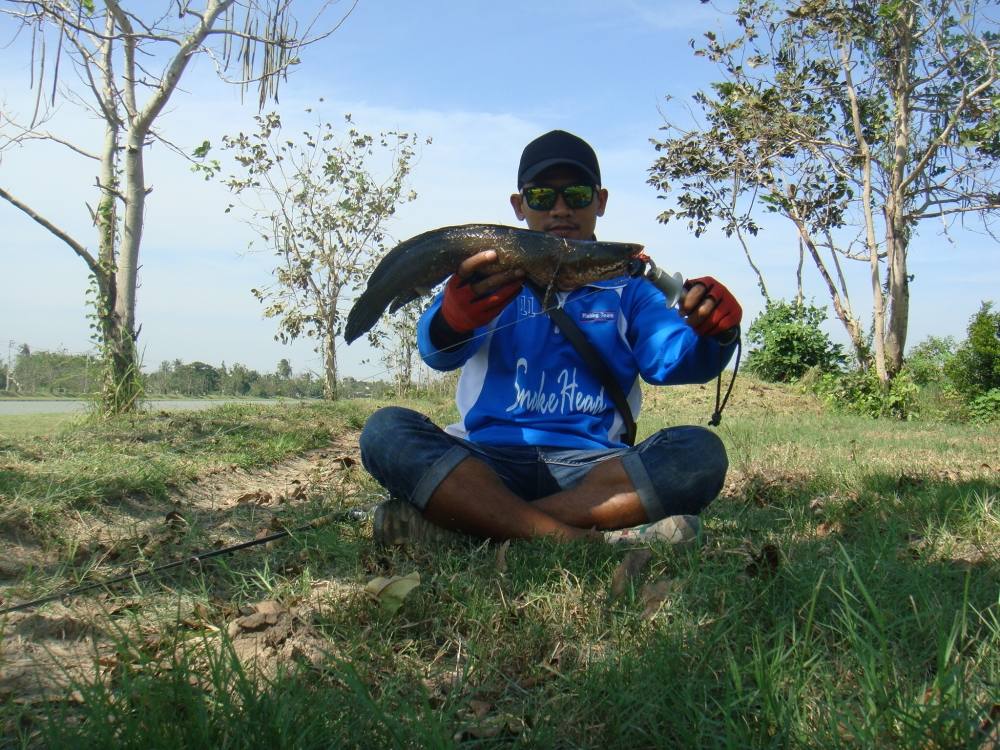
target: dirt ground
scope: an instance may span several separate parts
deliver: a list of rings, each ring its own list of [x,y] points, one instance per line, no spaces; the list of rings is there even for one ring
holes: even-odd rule
[[[188,548],[182,541],[188,526],[195,524],[211,539],[210,549],[245,541],[282,529],[276,516],[315,495],[360,496],[357,432],[340,435],[330,446],[303,454],[260,471],[246,471],[233,466],[216,468],[177,490],[160,504],[145,500],[97,517],[67,519],[66,535],[76,541],[73,561],[93,560],[87,581],[107,579],[128,571],[128,562],[139,557],[161,564],[206,550]],[[87,682],[114,671],[127,656],[112,645],[124,635],[147,658],[161,649],[167,659],[168,643],[158,648],[163,617],[181,618],[180,625],[195,634],[218,630],[218,616],[211,617],[203,605],[186,603],[187,611],[155,612],[143,597],[129,595],[128,583],[116,587],[114,596],[98,591],[0,616],[0,699],[28,706],[81,699],[69,687],[77,681]],[[333,581],[315,581],[312,596],[303,598],[290,608],[268,599],[227,614],[225,627],[240,661],[269,674],[288,659],[315,661],[324,657],[324,642],[311,632],[309,612],[316,599],[356,595],[356,587]],[[65,565],[65,550],[47,550],[22,529],[0,531],[0,610],[24,602],[20,582],[27,577],[57,580]]]

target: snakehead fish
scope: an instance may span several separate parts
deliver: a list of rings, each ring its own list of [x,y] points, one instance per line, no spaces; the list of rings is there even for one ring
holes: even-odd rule
[[[486,269],[485,273],[518,268],[523,269],[528,279],[543,287],[570,290],[591,282],[613,278],[630,273],[636,261],[644,259],[640,244],[564,239],[551,234],[502,225],[470,224],[445,227],[423,233],[398,244],[379,263],[369,279],[366,289],[355,302],[348,316],[344,336],[349,344],[371,329],[386,310],[393,312],[409,302],[427,293],[453,273],[464,259],[484,250],[496,250],[497,260]]]

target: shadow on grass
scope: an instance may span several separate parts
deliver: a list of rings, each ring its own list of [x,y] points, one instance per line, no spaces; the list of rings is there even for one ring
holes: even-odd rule
[[[346,656],[303,667],[289,682],[278,680],[241,699],[265,718],[283,706],[281,718],[349,712],[351,724],[317,719],[328,740],[358,743],[363,735],[394,745],[428,743],[446,746],[456,733],[489,745],[529,740],[534,746],[571,747],[982,747],[977,731],[1000,652],[997,605],[1000,571],[995,555],[965,556],[976,545],[976,529],[996,529],[987,498],[997,497],[992,482],[909,481],[879,473],[862,479],[857,492],[813,504],[824,482],[774,490],[781,503],[720,501],[706,516],[707,545],[689,554],[659,546],[643,577],[612,607],[606,596],[623,550],[594,544],[513,543],[502,556],[498,545],[473,545],[437,551],[379,551],[371,547],[367,534],[353,527],[331,528],[208,566],[199,577],[179,578],[173,592],[235,603],[271,596],[260,574],[295,576],[308,567],[312,579],[343,579],[354,593],[316,609],[307,623]],[[360,591],[367,579],[419,570],[423,580],[397,615],[386,615]],[[238,710],[184,730],[191,741],[217,738],[245,716]],[[644,618],[641,584],[667,580],[674,588],[656,613]],[[195,713],[220,704],[206,692],[194,692],[180,701]],[[153,736],[170,729],[170,714],[146,717]],[[505,722],[508,713],[524,718],[522,726]],[[255,737],[256,716],[248,718],[249,737]],[[115,700],[129,691],[119,682]]]
[[[747,504],[721,504],[708,519],[710,543],[679,572],[684,592],[652,625],[660,635],[641,650],[616,654],[591,666],[568,681],[562,705],[608,705],[610,709],[591,719],[589,746],[613,746],[626,740],[638,746],[809,747],[984,747],[995,693],[996,664],[1000,663],[1000,563],[995,552],[997,485],[987,480],[952,482],[877,474],[865,478],[860,494],[811,507],[812,493],[761,508],[751,495]],[[744,529],[767,530],[747,540]]]

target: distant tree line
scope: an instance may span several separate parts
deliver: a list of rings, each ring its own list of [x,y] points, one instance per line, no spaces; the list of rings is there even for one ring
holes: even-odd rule
[[[156,371],[141,374],[146,397],[169,396],[199,397],[296,398],[323,398],[324,386],[322,377],[309,372],[294,374],[288,359],[280,359],[273,373],[262,373],[239,363],[215,366],[199,361],[187,362],[177,359],[162,362]],[[16,358],[0,364],[0,393],[9,396],[40,396],[91,397],[100,389],[101,370],[99,356],[93,353],[74,354],[63,351],[34,351],[25,343],[17,349]],[[365,381],[346,376],[341,382],[341,391],[344,397],[381,397],[397,391],[397,384]]]

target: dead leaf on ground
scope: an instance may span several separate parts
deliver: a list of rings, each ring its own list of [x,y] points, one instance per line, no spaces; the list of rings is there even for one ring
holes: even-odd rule
[[[609,596],[609,600],[617,599],[625,592],[631,582],[639,576],[645,569],[653,555],[651,549],[636,549],[628,552],[616,568],[613,575]]]
[[[471,723],[455,733],[453,739],[457,742],[473,739],[489,739],[505,735],[517,736],[526,730],[526,724],[522,718],[508,714],[496,714],[498,715],[477,717],[477,721]]]
[[[641,619],[648,620],[655,616],[672,594],[679,590],[680,586],[678,581],[664,578],[644,585],[640,592],[644,607]]]
[[[179,526],[184,526],[189,525],[187,521],[177,510],[172,510],[166,514],[165,521],[168,525]]]
[[[241,632],[255,632],[275,625],[283,615],[288,614],[288,609],[274,600],[266,600],[253,605],[252,612],[236,619],[230,625],[228,631],[230,637],[234,637]]]
[[[831,535],[838,534],[843,532],[843,525],[838,522],[825,521],[818,524],[816,528],[816,536],[823,538]]]
[[[420,573],[415,571],[405,576],[394,576],[390,578],[377,577],[368,583],[364,591],[378,601],[383,610],[391,614],[395,612],[401,607],[406,596],[416,587],[420,584]]]
[[[469,707],[473,714],[477,718],[483,718],[492,710],[493,704],[488,702],[474,699],[469,701]]]
[[[268,504],[273,500],[271,493],[261,490],[256,490],[242,494],[235,499],[235,504],[239,505],[250,504],[263,505]]]

